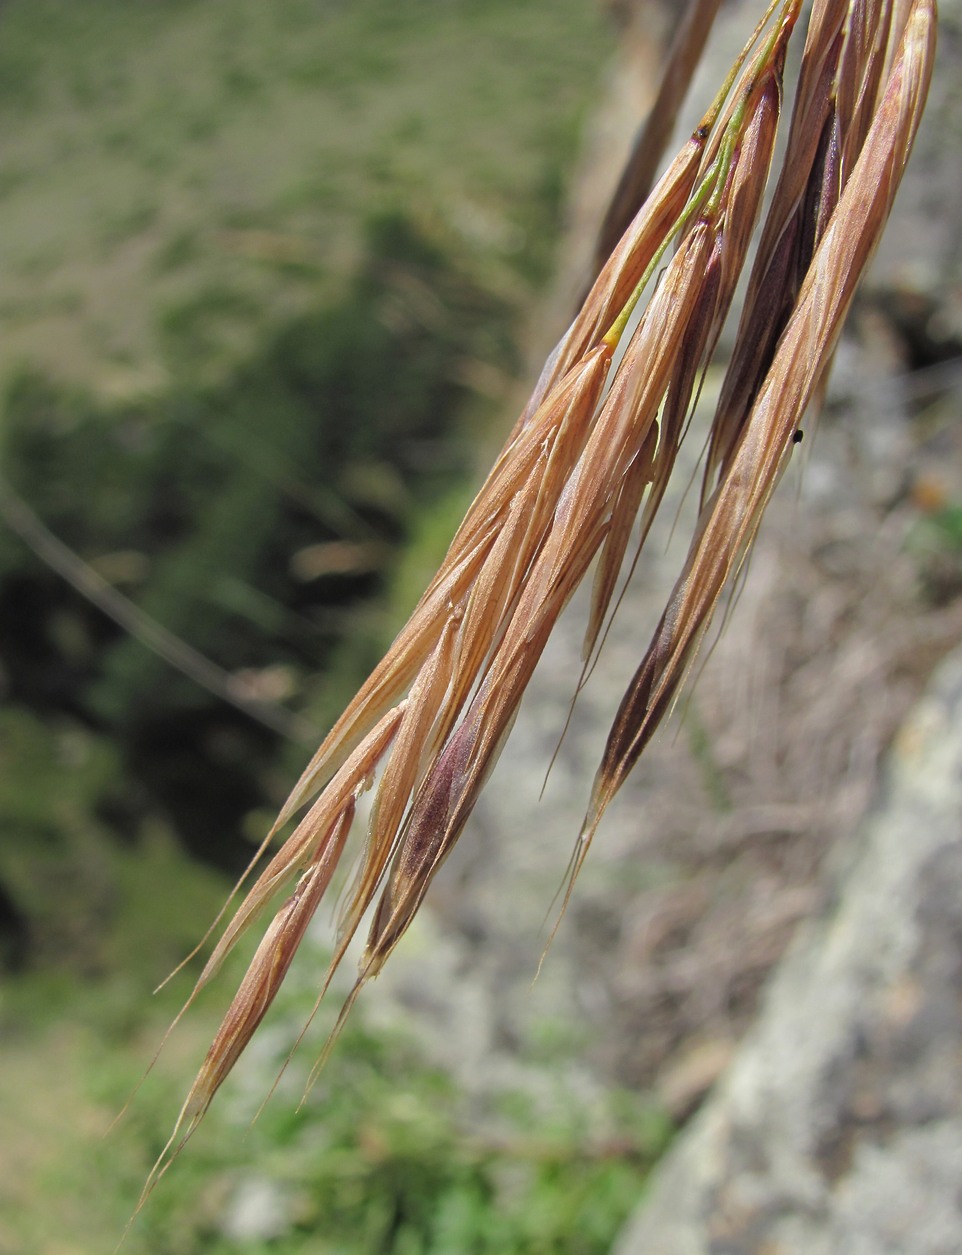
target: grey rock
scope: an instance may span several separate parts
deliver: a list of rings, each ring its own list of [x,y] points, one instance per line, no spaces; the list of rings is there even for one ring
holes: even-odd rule
[[[294,1221],[292,1203],[289,1192],[273,1180],[262,1176],[246,1176],[238,1181],[229,1198],[220,1223],[221,1232],[227,1238],[237,1242],[272,1241],[289,1232]]]
[[[719,1090],[661,1167],[639,1214],[615,1248],[616,1255],[830,1255],[953,1255],[962,1249],[962,736],[962,653],[947,661],[896,742],[883,795],[835,876],[828,908],[806,925],[771,986],[763,1012]]]

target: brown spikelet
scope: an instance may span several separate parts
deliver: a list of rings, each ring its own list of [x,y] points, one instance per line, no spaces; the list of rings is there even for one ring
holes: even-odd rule
[[[190,1002],[216,973],[242,934],[258,917],[275,896],[301,872],[327,856],[327,849],[336,846],[341,816],[349,812],[353,815],[356,799],[366,787],[403,719],[408,702],[402,702],[384,716],[343,765],[323,795],[311,808],[282,847],[263,870],[236,911],[207,962],[191,994]]]
[[[452,655],[458,623],[453,612],[435,652],[422,669],[411,691],[399,726],[392,753],[380,780],[368,827],[368,836],[363,861],[346,896],[346,905],[338,922],[338,948],[335,961],[353,937],[363,915],[373,898],[395,846],[408,797],[418,783],[424,759],[431,753],[436,743],[436,723],[452,670]]]
[[[321,994],[367,916],[371,918],[360,972],[335,1034],[364,983],[377,974],[411,923],[436,873],[454,846],[511,730],[521,699],[559,616],[597,560],[585,647],[586,670],[597,654],[636,523],[643,543],[668,486],[704,372],[713,355],[747,261],[775,149],[786,49],[802,0],[774,0],[713,104],[616,244],[461,524],[439,571],[388,652],[320,746],[280,813],[275,829],[310,807],[261,873],[222,934],[190,998],[209,981],[244,930],[294,881],[295,889],[276,912],[192,1087],[148,1190],[192,1132],[265,1013],[347,846],[357,801],[380,772],[363,849],[340,911],[335,951]],[[814,0],[783,159],[757,249],[731,361],[708,440],[700,516],[683,570],[609,735],[570,870],[569,891],[605,810],[679,692],[723,593],[744,560],[792,445],[792,435],[825,375],[847,308],[888,215],[918,124],[931,71],[935,25],[934,0]],[[686,77],[698,37],[688,30],[688,52],[678,53]]]
[[[669,483],[702,370],[711,358],[743,268],[751,235],[756,223],[773,149],[780,101],[784,43],[774,43],[763,73],[752,83],[746,104],[752,109],[735,150],[720,197],[710,254],[687,259],[686,266],[702,276],[696,303],[683,336],[659,420],[657,445],[651,452],[651,467],[646,473],[651,486],[642,516],[639,549],[644,543]],[[633,519],[640,503],[640,493],[617,500],[598,570],[584,650],[586,661],[594,650],[630,537],[629,507]],[[783,25],[782,39],[791,31],[791,23]]]
[[[292,894],[275,916],[264,935],[188,1094],[167,1144],[147,1178],[138,1205],[138,1212],[158,1181],[198,1127],[216,1092],[256,1030],[274,999],[307,928],[329,884],[342,852],[354,815],[352,803],[339,815],[308,869],[304,872]]]
[[[603,386],[611,355],[607,346],[600,346],[569,369],[524,425],[516,428],[470,508],[449,549],[442,566],[391,647],[322,743],[282,808],[274,827],[275,831],[291,818],[327,781],[374,723],[409,689],[435,649],[451,607],[463,606],[487,571],[489,581],[496,566],[489,561],[519,490],[541,485],[548,491],[584,439],[594,406]],[[478,625],[478,616],[470,617],[465,635],[469,637]],[[535,535],[538,520],[529,520],[528,532]],[[550,461],[551,476],[545,474],[545,462]],[[465,677],[470,688],[474,677]]]

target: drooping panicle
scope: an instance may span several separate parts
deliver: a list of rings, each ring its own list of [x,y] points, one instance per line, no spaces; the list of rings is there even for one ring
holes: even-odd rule
[[[243,932],[286,891],[218,1032],[147,1188],[192,1131],[267,1010],[345,852],[359,798],[379,777],[364,841],[342,900],[333,957],[320,997],[365,920],[370,920],[359,976],[338,1021],[337,1032],[363,983],[376,975],[415,917],[434,877],[461,835],[514,723],[523,696],[558,618],[596,561],[584,650],[586,673],[597,656],[635,530],[643,543],[667,490],[700,386],[746,266],[775,148],[787,47],[803,0],[773,0],[709,110],[631,221],[557,348],[408,623],[320,746],[282,809],[274,830],[307,810],[255,881],[213,951],[189,1000],[210,980]],[[790,454],[793,434],[827,369],[845,312],[887,216],[916,130],[931,70],[935,0],[814,0],[783,161],[758,244],[732,356],[709,437],[699,518],[682,573],[612,726],[571,867],[570,890],[603,813],[675,699],[721,597],[744,561],[771,492]],[[693,0],[693,13],[715,11],[715,0]]]

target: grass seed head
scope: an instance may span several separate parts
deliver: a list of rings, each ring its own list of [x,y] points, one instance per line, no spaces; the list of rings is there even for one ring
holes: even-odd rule
[[[799,16],[800,0],[774,0],[709,111],[629,225],[560,343],[412,617],[318,750],[282,809],[274,831],[310,803],[310,809],[258,877],[216,946],[193,993],[211,978],[240,935],[293,880],[294,891],[276,912],[195,1081],[171,1139],[148,1182],[148,1191],[192,1132],[271,1003],[346,847],[357,799],[381,770],[365,846],[341,912],[335,954],[321,994],[370,908],[374,908],[358,981],[341,1014],[335,1036],[363,983],[378,972],[412,921],[435,874],[456,843],[510,731],[535,666],[564,607],[598,558],[584,657],[590,662],[604,626],[639,510],[642,541],[665,492],[703,371],[714,352],[748,254],[768,175],[781,105],[785,47]],[[720,599],[745,558],[806,406],[822,381],[851,298],[883,228],[918,125],[931,71],[935,28],[934,0],[814,0],[785,155],[758,249],[732,360],[711,430],[701,512],[683,571],[611,728],[572,865],[568,893],[604,811],[673,703]]]

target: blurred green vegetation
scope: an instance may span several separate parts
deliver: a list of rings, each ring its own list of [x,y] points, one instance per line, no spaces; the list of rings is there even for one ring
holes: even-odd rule
[[[460,376],[464,363],[482,357],[508,370],[512,356],[503,336],[512,310],[465,278],[450,259],[398,214],[369,223],[364,264],[336,304],[292,319],[222,380],[201,383],[191,376],[144,401],[106,401],[75,385],[71,390],[35,371],[17,376],[8,390],[0,447],[6,479],[55,535],[155,620],[233,675],[280,685],[281,696],[309,697],[318,674],[321,688],[308,708],[318,728],[329,721],[382,651],[385,630],[356,609],[370,603],[416,516],[464,473],[467,446],[459,427],[474,398]],[[245,815],[272,797],[269,776],[281,752],[275,736],[178,673],[84,600],[11,533],[0,534],[0,644],[10,700],[46,715],[67,715],[111,737],[125,789],[124,826],[148,807],[160,808],[192,850],[236,870],[250,853],[235,837]],[[199,343],[191,324],[170,334],[191,353]],[[323,683],[336,653],[340,683]]]
[[[412,1039],[397,1030],[369,1031],[356,1015],[303,1107],[297,1108],[308,1066],[295,1057],[278,1092],[251,1124],[305,1012],[304,991],[276,1009],[274,1044],[246,1058],[186,1150],[155,1189],[122,1247],[133,1255],[227,1255],[397,1252],[416,1255],[603,1255],[634,1203],[671,1130],[634,1095],[611,1094],[602,1112],[568,1095],[553,1120],[534,1113],[522,1094],[504,1096],[503,1111],[478,1118],[446,1073],[427,1065]],[[0,1187],[0,1251],[99,1251],[111,1249],[131,1215],[150,1165],[161,1151],[183,1088],[183,1076],[215,1025],[206,1007],[199,1008],[162,1058],[118,1125],[102,1140],[100,1134],[131,1093],[173,1001],[167,994],[133,1039],[122,1001],[95,987],[81,990],[50,977],[9,983],[0,1017],[6,1041],[0,1126],[6,1145],[18,1146]],[[29,1022],[33,1049],[17,1026]],[[137,1062],[130,1040],[142,1047]]]
[[[927,596],[934,605],[944,605],[956,598],[962,589],[962,502],[948,498],[921,513],[907,539],[907,547],[918,566],[922,586]]]
[[[9,0],[0,11],[0,117],[6,140],[0,183],[0,479],[109,586],[252,690],[322,728],[350,696],[423,586],[469,498],[472,459],[520,362],[517,346],[524,311],[548,270],[580,119],[611,37],[585,0],[328,1],[198,0]],[[182,1026],[125,1118],[105,1141],[99,1137],[142,1073],[184,988],[146,995],[202,935],[308,754],[179,675],[82,597],[0,524],[0,1229],[0,1254],[90,1255],[114,1248],[218,1018],[205,1000]],[[520,1095],[480,1131],[467,1099],[404,1038],[354,1022],[305,1108],[294,1114],[304,1074],[292,1066],[281,1094],[245,1132],[314,996],[295,981],[242,1078],[160,1186],[126,1242],[131,1255],[196,1252],[582,1253],[604,1252],[668,1132],[636,1099],[613,1095],[601,1143],[588,1145],[584,1110],[564,1095],[554,1124],[535,1117]],[[258,1219],[243,1219],[250,1198],[263,1200]]]

